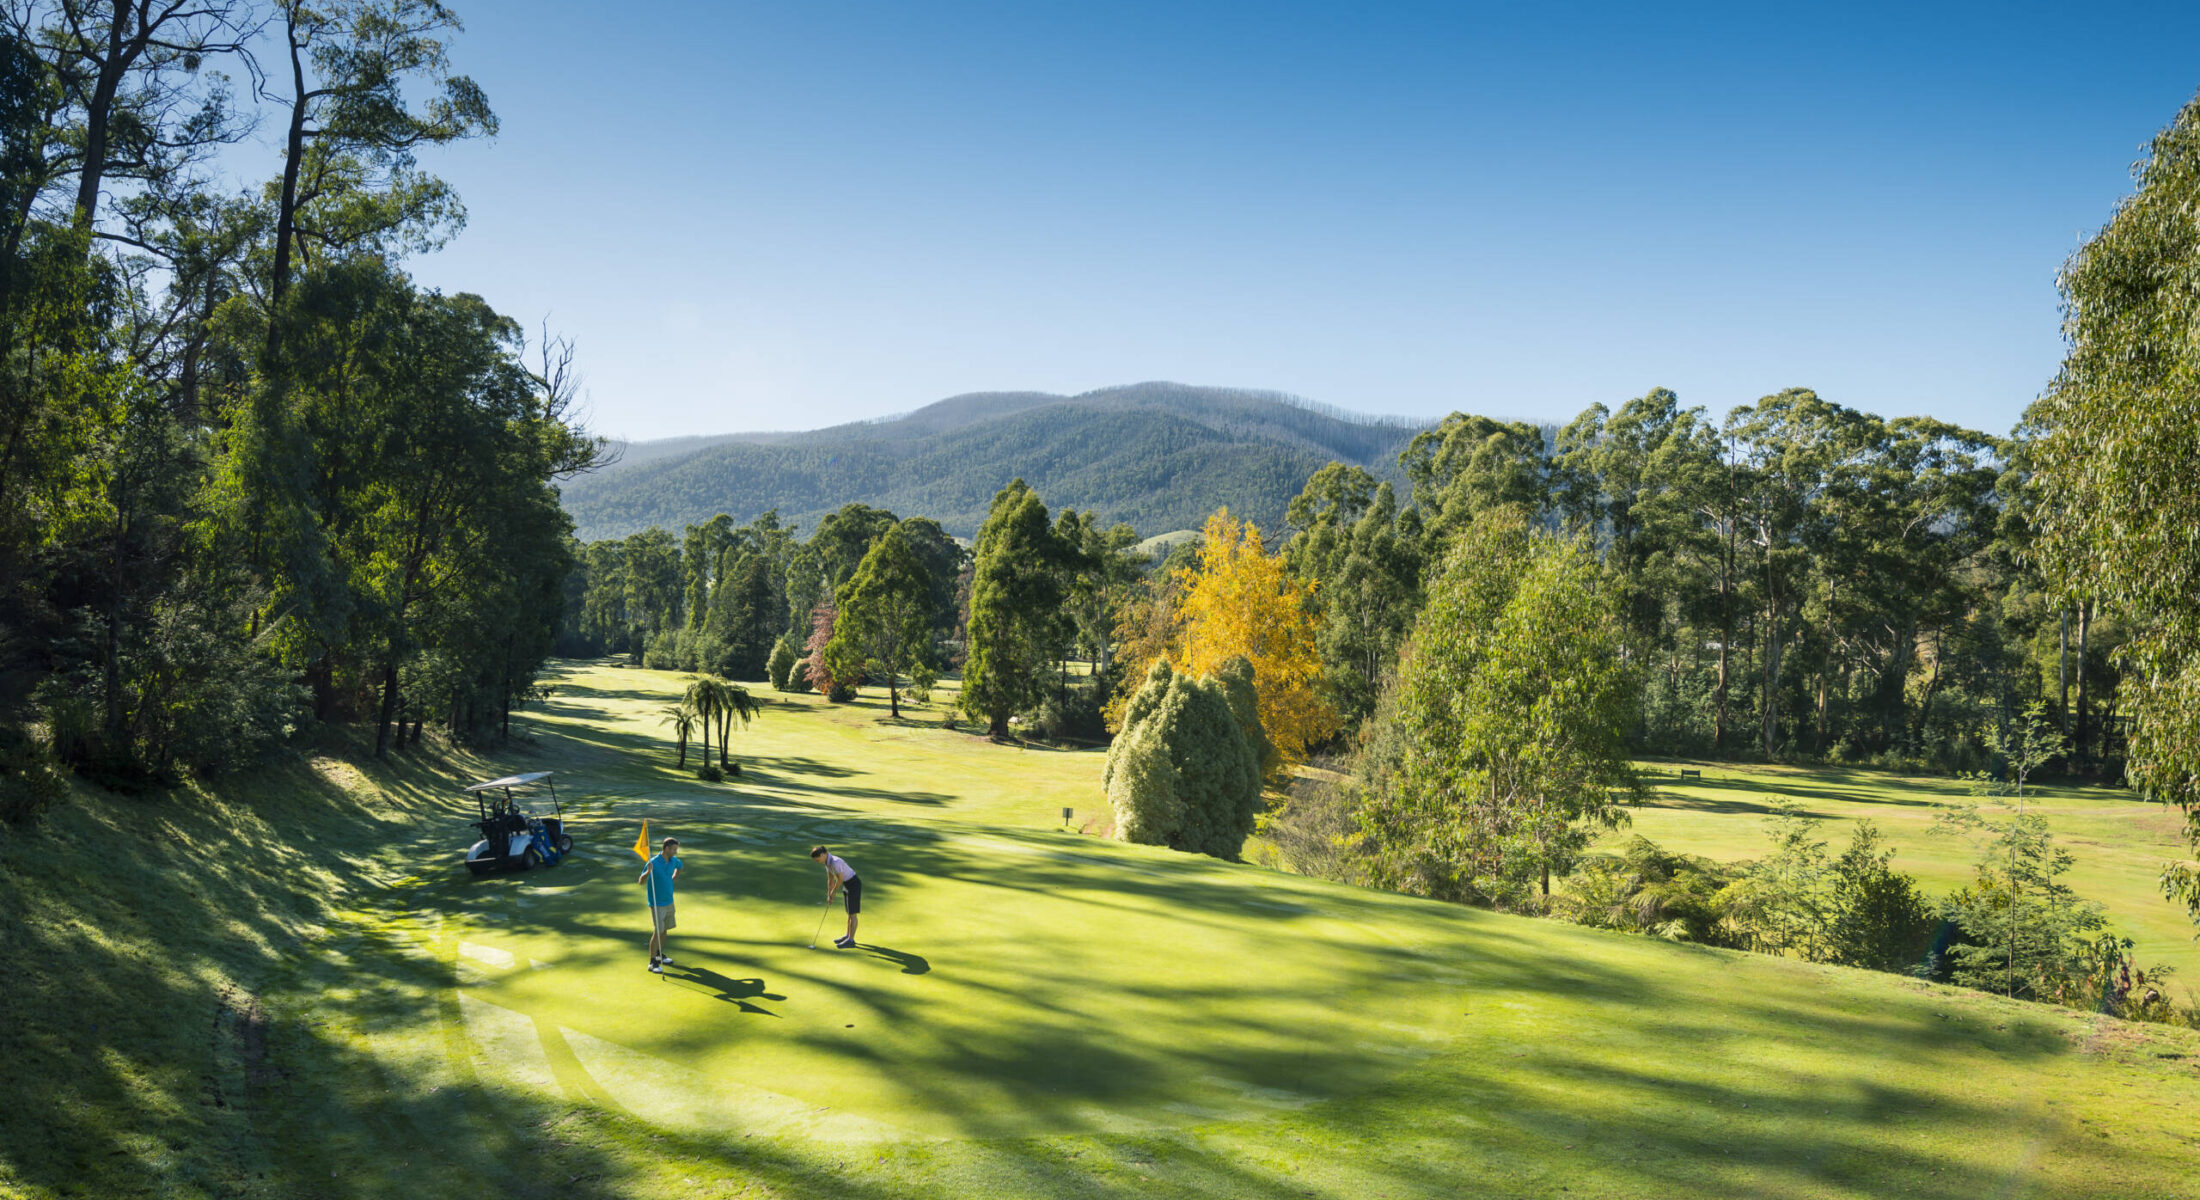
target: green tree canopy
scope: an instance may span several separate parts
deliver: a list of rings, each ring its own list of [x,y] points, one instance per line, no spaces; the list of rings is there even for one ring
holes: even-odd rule
[[[1468,526],[1446,563],[1408,645],[1383,737],[1389,760],[1376,766],[1360,821],[1374,876],[1388,886],[1444,898],[1524,906],[1544,903],[1551,873],[1564,873],[1596,833],[1625,822],[1618,804],[1639,788],[1626,749],[1639,684],[1624,658],[1622,629],[1611,596],[1597,587],[1597,565],[1582,544],[1531,532],[1517,513],[1500,511]]]
[[[2200,99],[2195,99],[2157,137],[2137,173],[2137,191],[2120,204],[2109,223],[2068,261],[2061,276],[2068,351],[2060,373],[2026,415],[2038,496],[2039,547],[2055,590],[2075,600],[2094,599],[2137,620],[2122,657],[2130,669],[2125,700],[2131,716],[2129,778],[2145,796],[2182,807],[2192,845],[2200,849],[2200,540],[2200,426],[2192,403],[2200,363],[2200,230],[2191,216],[2200,202]],[[2189,862],[2166,867],[2162,884],[2200,922],[2200,871]]]
[[[1051,649],[1058,643],[1065,597],[1062,548],[1038,495],[1018,478],[997,494],[977,541],[961,702],[964,712],[987,719],[990,736],[1006,737],[1009,717],[1036,704],[1044,694],[1043,672]]]
[[[899,677],[913,667],[927,644],[934,622],[934,579],[900,525],[887,528],[837,594],[838,615],[827,659],[838,662],[875,663],[886,678],[891,714],[898,719]]]

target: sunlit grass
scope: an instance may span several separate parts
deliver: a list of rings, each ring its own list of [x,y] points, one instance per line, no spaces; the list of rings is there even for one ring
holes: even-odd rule
[[[520,723],[529,740],[493,758],[408,759],[354,770],[336,757],[167,801],[80,796],[37,834],[0,842],[0,905],[11,977],[0,1041],[0,1193],[191,1196],[770,1195],[783,1196],[1788,1196],[2173,1195],[2190,1182],[2200,1037],[1871,975],[1505,917],[1064,832],[1060,808],[1097,812],[1100,754],[1003,745],[937,726],[936,706],[894,723],[871,696],[850,707],[779,695],[733,745],[744,774],[714,786],[677,771],[655,712],[680,686],[676,675],[588,665],[565,671],[553,702]],[[581,851],[555,869],[475,882],[458,867],[468,838],[460,782],[509,769],[555,769]],[[648,974],[632,843],[641,818],[686,842],[672,973]],[[823,883],[803,851],[828,841],[862,871],[869,893],[860,951],[808,950]]]
[[[2016,797],[1976,799],[1960,780],[1855,769],[1764,766],[1668,761],[1644,764],[1656,792],[1618,837],[1640,834],[1669,848],[1729,862],[1760,856],[1767,845],[1764,819],[1774,798],[1791,798],[1810,814],[1826,818],[1822,831],[1834,854],[1846,845],[1852,823],[1866,818],[1875,823],[1896,853],[1895,867],[1914,876],[1934,899],[1972,880],[1978,851],[1971,841],[1933,832],[1934,819],[1944,806],[1978,804],[1980,813],[1998,819],[2015,813]],[[2029,784],[2025,811],[2045,816],[2059,844],[2076,860],[2065,880],[2083,897],[2102,903],[2115,927],[2134,939],[2141,962],[2172,964],[2182,977],[2177,984],[2200,988],[2200,949],[2192,922],[2162,895],[2156,883],[2164,863],[2189,857],[2179,812],[2114,787]],[[1681,769],[1701,770],[1701,779],[1678,777]]]

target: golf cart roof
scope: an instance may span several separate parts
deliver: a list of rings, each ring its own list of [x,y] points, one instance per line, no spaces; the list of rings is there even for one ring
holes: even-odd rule
[[[470,793],[499,788],[505,788],[523,785],[551,777],[552,772],[533,772],[508,776],[468,786],[465,790]]]

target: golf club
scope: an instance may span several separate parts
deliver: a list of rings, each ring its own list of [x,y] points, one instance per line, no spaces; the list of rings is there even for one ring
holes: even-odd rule
[[[815,950],[818,939],[821,935],[823,925],[829,912],[829,900],[821,902],[821,913],[819,923],[808,948]]]

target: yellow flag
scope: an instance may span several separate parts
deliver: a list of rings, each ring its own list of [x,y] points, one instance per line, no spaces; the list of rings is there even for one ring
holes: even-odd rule
[[[646,862],[650,858],[649,843],[649,838],[646,818],[644,818],[639,836],[633,846],[633,851]]]

